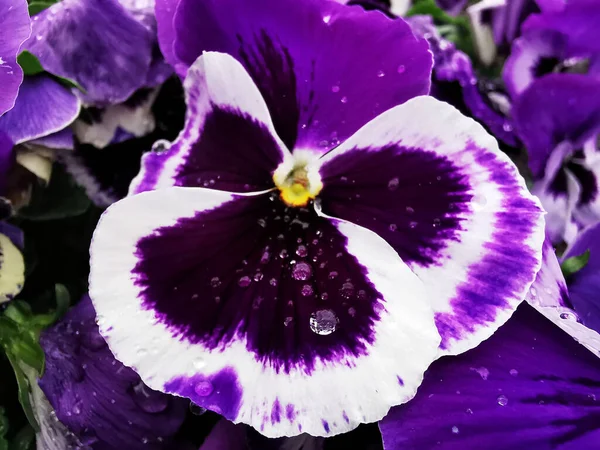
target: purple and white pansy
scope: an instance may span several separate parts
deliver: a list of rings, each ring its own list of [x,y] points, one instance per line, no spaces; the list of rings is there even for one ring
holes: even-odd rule
[[[476,346],[508,320],[528,291],[541,264],[544,229],[543,212],[508,159],[482,127],[450,106],[427,96],[432,61],[425,42],[414,36],[405,21],[327,1],[162,1],[157,4],[159,39],[165,56],[185,79],[187,118],[182,133],[164,152],[145,154],[141,172],[131,185],[130,196],[110,206],[101,218],[91,246],[90,295],[97,311],[100,330],[117,358],[134,369],[151,388],[184,397],[235,422],[247,423],[269,437],[305,433],[320,436],[334,435],[382,418],[391,407],[412,399],[427,367],[439,356],[459,354]]]

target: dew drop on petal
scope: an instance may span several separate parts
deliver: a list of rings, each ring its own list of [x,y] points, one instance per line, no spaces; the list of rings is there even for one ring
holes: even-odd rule
[[[405,209],[408,214],[413,214],[415,212],[413,208],[409,206],[408,205]]]
[[[289,316],[285,318],[284,322],[284,326],[286,326],[286,327],[290,325],[290,324],[293,320],[293,318]]]
[[[331,91],[334,93],[336,93],[340,91],[340,87],[337,85],[335,85],[331,87]]]
[[[352,298],[354,294],[355,290],[354,285],[350,282],[345,282],[342,286],[340,290],[341,295],[345,298],[348,299]]]
[[[213,384],[209,381],[205,380],[206,381],[201,381],[197,384],[196,385],[194,389],[197,394],[201,396],[208,396],[213,392],[214,388]]]
[[[397,230],[397,225],[393,223],[391,224],[390,224],[388,228],[389,228],[389,230],[393,232]]]
[[[277,286],[278,282],[277,279],[273,278],[272,277],[269,281],[269,284],[272,286]]]
[[[385,72],[384,72],[380,70],[380,71],[377,72],[377,77],[381,78],[385,76]]]
[[[246,276],[242,276],[238,281],[238,285],[241,287],[248,287],[251,283],[251,281],[250,277]]]
[[[219,277],[213,277],[212,279],[211,277],[210,283],[213,288],[215,288],[221,285],[221,281],[220,281]]]
[[[171,143],[168,141],[163,139],[161,140],[157,140],[152,146],[151,151],[154,152],[158,153],[166,151],[169,147]]]
[[[326,301],[327,300],[329,296],[328,293],[324,292],[326,293],[322,293],[321,295],[321,299],[324,301]]]
[[[204,408],[192,402],[190,402],[189,409],[192,414],[198,416],[203,414],[207,411],[206,408]]]
[[[576,321],[577,321],[577,316],[575,313],[568,311],[560,314],[560,318],[565,320]]]
[[[473,414],[473,412],[471,408],[467,408],[465,412],[468,414]]]
[[[349,101],[348,100],[347,97],[343,96],[345,97],[342,97],[340,101],[345,104]]]
[[[350,307],[348,310],[348,314],[352,317],[354,317],[356,314],[356,309],[354,307]]]
[[[406,69],[404,65],[399,65],[397,69],[397,72],[400,74],[404,73]]]
[[[416,227],[418,224],[418,222],[412,221],[409,223],[409,227],[412,229],[416,228]]]
[[[267,225],[267,223],[265,219],[263,218],[259,218],[261,219],[258,219],[257,223],[263,228],[265,228]]]
[[[322,335],[329,335],[335,331],[339,323],[339,319],[333,311],[329,309],[325,309],[323,310],[319,310],[311,314],[309,324],[312,331],[317,334]]]
[[[312,274],[312,269],[309,263],[301,262],[293,266],[292,273],[292,277],[297,280],[301,280],[303,281],[309,279]]]
[[[498,405],[502,406],[506,406],[508,403],[508,399],[505,395],[501,395],[497,397],[497,401]]]
[[[471,367],[470,370],[475,372],[479,374],[480,376],[484,381],[487,380],[490,373],[488,369],[485,367],[480,367],[474,368],[476,367]]]
[[[302,245],[301,245],[297,247],[296,254],[301,257],[305,257],[308,253],[306,246]]]
[[[451,430],[453,434],[459,434],[459,432],[460,432],[458,427],[457,426],[453,426]]]
[[[336,271],[331,271],[328,276],[328,278],[332,280],[336,278],[338,276],[338,272]]]
[[[257,282],[262,280],[264,276],[261,272],[257,272],[254,276],[254,281],[256,281]]]
[[[196,358],[193,363],[193,366],[195,370],[201,370],[205,367],[206,363],[206,361],[202,358]]]
[[[312,286],[308,284],[306,284],[302,286],[301,291],[302,296],[309,296],[313,294],[314,292]]]
[[[510,375],[512,376],[516,376],[518,375],[518,371],[515,369],[511,369],[509,372]]]
[[[388,188],[390,191],[394,191],[398,189],[399,185],[399,178],[397,177],[395,177],[388,181]]]

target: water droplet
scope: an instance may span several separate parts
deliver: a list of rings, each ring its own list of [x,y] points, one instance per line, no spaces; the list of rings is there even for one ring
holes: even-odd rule
[[[474,206],[476,209],[480,209],[484,207],[487,203],[487,197],[480,193],[478,193],[474,195],[472,199]]]
[[[208,396],[213,392],[214,388],[214,387],[210,381],[206,380],[202,381],[201,381],[197,384],[196,385],[194,389],[197,394],[201,396]]]
[[[416,227],[418,224],[418,222],[412,221],[409,223],[409,227],[412,229],[416,228]]]
[[[587,397],[594,401],[596,401],[596,399],[597,399],[595,394],[591,393],[587,395]]]
[[[303,281],[309,279],[312,274],[312,268],[308,263],[304,262],[300,262],[293,267],[292,272],[292,277],[297,280],[301,280]]]
[[[515,369],[511,369],[509,372],[510,375],[512,376],[516,376],[518,375],[518,371]]]
[[[149,413],[157,413],[163,411],[167,408],[169,401],[169,397],[161,393],[154,391],[140,381],[133,388],[134,393],[133,398],[135,402],[140,408]]]
[[[212,277],[210,283],[213,288],[215,288],[221,285],[221,281],[220,281],[219,277]]]
[[[193,366],[195,370],[201,370],[205,367],[206,363],[206,361],[202,358],[196,358],[193,363]]]
[[[159,140],[155,142],[152,146],[151,150],[152,152],[156,152],[158,153],[166,151],[169,147],[171,143],[169,141],[162,139],[164,140]]]
[[[321,295],[321,299],[325,301],[328,299],[328,293],[324,292],[326,293],[322,293]]]
[[[459,434],[459,432],[460,432],[458,427],[457,426],[453,426],[451,430],[453,434]]]
[[[508,403],[508,398],[504,395],[500,395],[499,397],[498,395],[497,401],[498,405],[502,406],[506,406]]]
[[[262,280],[264,276],[261,272],[257,272],[254,276],[254,281],[256,281],[257,282]]]
[[[350,299],[354,294],[355,290],[354,285],[350,282],[345,282],[342,286],[340,290],[341,295],[346,299]]]
[[[283,259],[287,258],[288,254],[287,250],[286,249],[282,249],[279,254],[279,256],[282,260]]]
[[[305,257],[308,253],[307,248],[303,245],[301,245],[297,247],[296,254],[301,257]]]
[[[338,85],[335,85],[331,87],[331,91],[334,93],[335,93],[339,92],[340,88]]]
[[[404,73],[406,69],[404,65],[399,65],[397,69],[397,72],[400,74]]]
[[[384,72],[380,70],[380,71],[377,72],[377,77],[381,78],[385,76],[385,72]]]
[[[397,225],[393,223],[391,224],[390,224],[388,228],[389,228],[389,230],[393,232],[397,230]]]
[[[388,181],[388,189],[391,191],[395,191],[399,186],[399,178],[397,177],[395,177]]]
[[[272,277],[269,281],[269,284],[272,286],[277,286],[278,282],[277,279],[273,278]]]
[[[577,316],[575,313],[568,311],[560,314],[560,318],[566,320],[577,321]]]
[[[301,292],[302,296],[309,296],[313,294],[314,293],[313,289],[311,285],[306,284],[302,286]]]
[[[78,402],[73,405],[72,412],[73,414],[77,415],[81,414],[81,404],[82,403]]]
[[[485,367],[476,367],[478,368],[471,367],[470,370],[475,372],[479,374],[483,380],[487,380],[490,373],[488,369]]]
[[[413,214],[415,212],[413,208],[409,206],[408,205],[405,209],[408,214]]]
[[[286,326],[286,327],[290,325],[290,324],[293,320],[293,318],[289,316],[285,318],[284,322],[284,326]]]
[[[335,331],[339,323],[339,319],[333,311],[329,309],[325,309],[314,312],[311,314],[309,324],[312,331],[317,334],[322,335],[329,335]]]
[[[192,414],[198,416],[203,414],[207,411],[206,408],[204,408],[192,402],[190,402],[189,409]]]
[[[348,102],[347,96],[346,98],[345,96],[340,99],[340,101],[345,104]]]
[[[246,276],[242,276],[238,281],[238,285],[241,287],[248,287],[251,283],[251,281],[250,277]]]
[[[327,24],[329,23],[331,19],[331,15],[327,15],[323,16],[323,21],[326,25]]]
[[[356,309],[354,307],[350,307],[348,310],[348,314],[352,317],[354,317],[356,314]]]
[[[513,126],[509,123],[508,122],[503,124],[503,130],[507,132],[511,132],[513,130]]]
[[[473,414],[473,412],[471,408],[467,408],[465,412],[468,414]]]
[[[261,218],[259,219],[258,219],[257,223],[263,228],[265,228],[267,225],[267,223],[265,219]]]
[[[530,293],[532,297],[536,297],[537,296],[537,292],[535,288],[533,287],[530,288]]]
[[[270,255],[269,251],[265,250],[261,257],[260,262],[262,264],[266,264],[268,263],[270,259]]]

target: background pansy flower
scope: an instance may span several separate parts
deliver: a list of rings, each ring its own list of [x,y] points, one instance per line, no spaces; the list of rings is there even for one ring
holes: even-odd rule
[[[300,434],[333,435],[381,418],[391,406],[411,399],[425,369],[438,355],[459,353],[477,345],[506,321],[524,297],[540,265],[543,234],[543,214],[513,166],[479,125],[431,97],[418,97],[375,118],[326,155],[310,129],[290,150],[278,131],[278,103],[266,101],[246,69],[228,54],[207,52],[188,69],[185,83],[188,111],[185,129],[167,151],[145,155],[142,170],[131,186],[133,195],[112,205],[102,217],[92,242],[90,290],[102,332],[119,360],[134,368],[152,388],[183,396],[236,422],[248,423],[269,437]],[[328,130],[335,130],[336,118],[354,123],[365,118],[363,109],[351,122],[339,97],[347,92],[330,89],[330,73],[318,69],[321,58],[332,68],[339,53],[324,54],[324,43],[340,41],[346,29],[355,37],[374,20],[386,26],[400,49],[407,46],[393,31],[396,26],[406,42],[419,44],[402,21],[335,4],[306,2],[293,21],[297,28],[308,24],[334,28],[314,57],[314,74],[323,73],[325,87],[317,75],[309,85],[316,94],[303,97],[306,85],[288,94],[309,101],[315,109],[342,113],[329,119]],[[310,46],[302,52],[287,22],[290,5],[262,10],[254,4],[256,15],[277,14],[289,36],[275,48],[259,46],[252,61],[264,61],[258,56],[300,55],[302,64],[288,63],[288,78],[306,79],[291,68],[313,67]],[[394,52],[394,65],[429,57],[421,44],[410,53]],[[274,92],[280,78],[261,78],[263,92]],[[406,81],[419,91],[430,75],[425,72],[423,81]],[[247,12],[231,7],[221,20],[238,20],[230,11]],[[262,36],[278,35],[264,21]],[[383,47],[384,43],[369,39],[360,43]],[[297,129],[294,123],[279,129],[285,131]],[[177,27],[189,39],[189,29]],[[180,2],[174,21],[183,10]]]
[[[16,59],[22,45],[27,39],[31,32],[31,26],[28,11],[28,5],[26,0],[8,0],[1,3],[0,8],[0,87],[0,116],[13,107],[19,88],[23,79],[23,72],[21,68],[17,63]]]
[[[522,36],[512,43],[510,55],[503,68],[503,77],[508,91],[514,99],[525,90],[534,80],[551,73],[564,72],[573,72],[597,74],[600,69],[600,32],[596,24],[600,21],[600,8],[595,0],[576,0],[578,1],[561,2],[559,7],[553,0],[543,7],[541,13],[530,15],[522,26]]]
[[[551,240],[556,243],[562,240],[572,241],[580,228],[594,224],[600,219],[600,204],[598,200],[598,186],[597,175],[600,168],[598,161],[597,138],[600,131],[600,104],[598,96],[591,94],[600,90],[600,81],[596,78],[578,74],[550,74],[532,83],[515,101],[513,111],[515,127],[528,152],[530,169],[535,183],[532,190],[541,200],[546,212],[546,226]]]
[[[108,450],[113,449],[157,449],[178,448],[173,439],[183,422],[188,406],[188,401],[156,392],[148,388],[132,370],[115,360],[98,330],[95,320],[96,316],[91,301],[86,296],[58,323],[42,333],[40,341],[46,355],[45,370],[38,383],[56,413],[56,417],[74,434],[85,448]]]
[[[597,357],[582,346],[527,304],[523,304],[508,322],[489,339],[476,348],[455,358],[444,358],[431,365],[415,398],[406,405],[394,408],[380,423],[385,449],[415,449],[426,448],[455,449],[479,448],[492,449],[521,448],[550,449],[595,448],[600,434],[597,418],[600,413],[599,396],[600,370]]]

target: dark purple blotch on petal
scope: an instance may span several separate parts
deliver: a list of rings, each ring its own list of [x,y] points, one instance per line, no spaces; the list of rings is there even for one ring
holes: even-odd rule
[[[168,325],[174,335],[216,351],[233,340],[246,339],[248,349],[263,363],[285,371],[295,367],[310,373],[316,360],[338,360],[348,355],[355,357],[365,353],[369,342],[373,342],[373,324],[379,318],[376,306],[381,296],[367,278],[365,269],[356,258],[346,252],[347,240],[328,219],[318,217],[312,209],[287,208],[274,193],[251,198],[240,197],[213,210],[199,213],[192,217],[181,219],[174,226],[161,228],[137,243],[139,261],[134,272],[146,308],[154,310],[161,321]],[[167,267],[163,263],[168,254],[171,262]]]
[[[154,391],[144,385],[136,373],[116,360],[98,331],[95,321],[96,315],[90,299],[86,296],[57,324],[42,333],[40,341],[46,355],[45,372],[39,383],[60,421],[84,443],[101,450],[143,449],[160,450],[168,448],[173,444],[173,437],[183,422],[187,409],[187,401]]]
[[[241,405],[242,391],[235,370],[231,368],[226,368],[211,376],[197,375],[190,377],[178,377],[173,379],[166,383],[164,387],[167,392],[175,392],[190,399],[196,404],[219,414],[229,419],[234,419],[237,415]]]
[[[354,149],[337,157],[321,169],[324,186],[320,196],[325,214],[344,219],[373,231],[386,240],[407,264],[415,264],[425,267],[436,263],[439,255],[449,242],[456,239],[461,229],[462,216],[469,211],[468,203],[472,197],[470,185],[466,176],[447,158],[428,150],[404,147],[399,144],[380,149]]]

